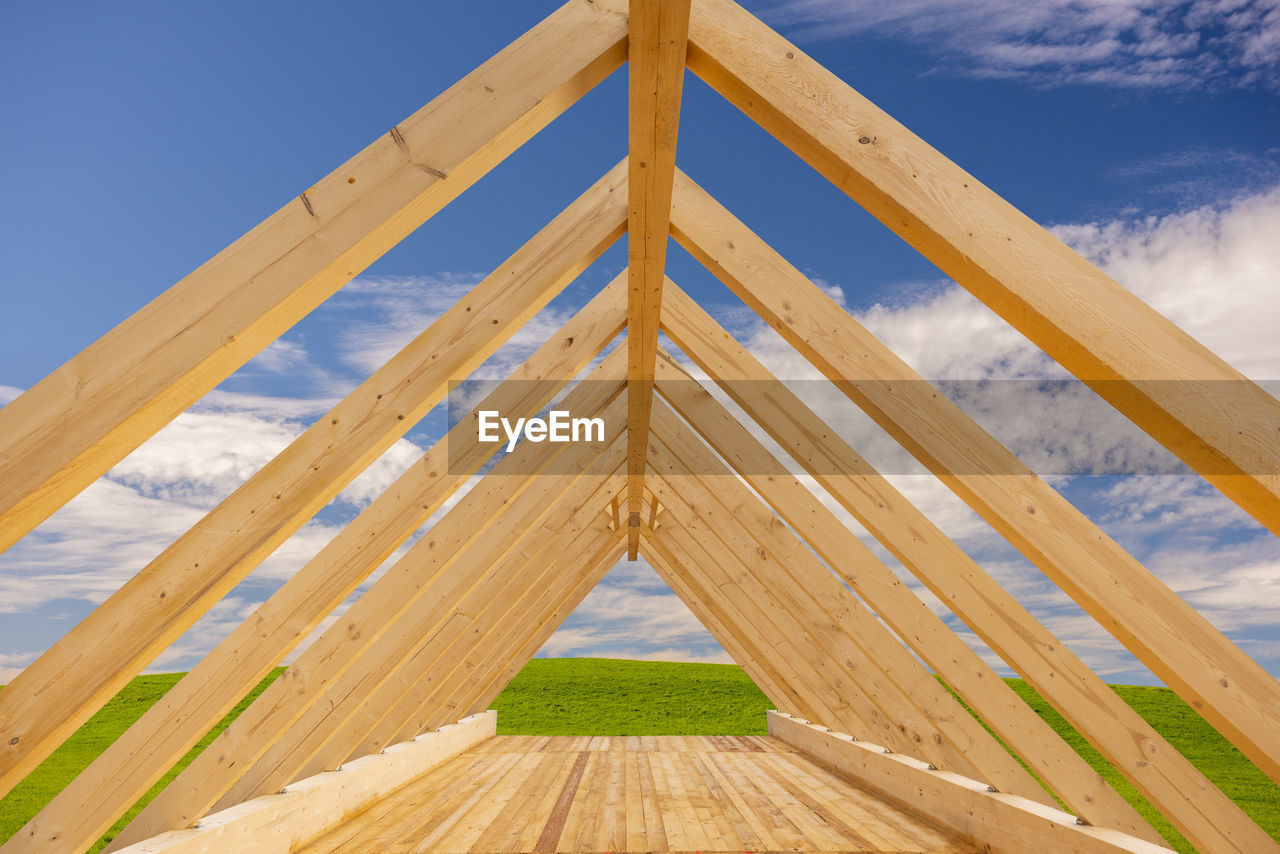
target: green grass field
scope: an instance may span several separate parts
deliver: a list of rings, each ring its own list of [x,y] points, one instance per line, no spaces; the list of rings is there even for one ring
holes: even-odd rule
[[[727,665],[681,664],[594,659],[533,659],[491,706],[498,710],[498,732],[505,734],[659,735],[664,734],[764,734],[764,711],[772,706],[738,667]],[[1115,691],[1274,837],[1280,840],[1280,790],[1170,691],[1160,688],[1116,686]],[[0,842],[12,835],[56,793],[181,677],[181,673],[138,677],[0,803]],[[1181,851],[1194,850],[1051,709],[1020,679],[1009,683]],[[273,679],[275,674],[258,687],[161,782],[166,783]],[[143,807],[148,796],[131,811],[127,819]]]

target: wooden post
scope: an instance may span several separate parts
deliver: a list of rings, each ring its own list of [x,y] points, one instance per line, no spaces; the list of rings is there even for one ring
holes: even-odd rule
[[[628,276],[629,280],[628,391],[629,408],[628,453],[628,559],[635,560],[638,548],[649,410],[670,217],[671,198],[690,13],[690,0],[630,0],[628,69],[629,75],[629,125]]]
[[[679,241],[837,386],[1061,588],[1269,776],[1280,781],[1280,684],[948,399],[943,396],[747,228],[687,178],[677,174],[673,206],[673,232]]]

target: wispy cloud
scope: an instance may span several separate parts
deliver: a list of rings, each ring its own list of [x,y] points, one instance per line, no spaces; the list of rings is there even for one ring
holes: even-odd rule
[[[868,0],[768,0],[757,7],[770,23],[785,27],[799,40],[820,40],[862,33],[893,37],[930,47],[946,70],[977,77],[1021,79],[1038,85],[1089,84],[1129,88],[1242,87],[1280,88],[1280,5],[1273,0],[1132,0],[972,0],[962,3],[939,0],[903,0],[894,4]]]

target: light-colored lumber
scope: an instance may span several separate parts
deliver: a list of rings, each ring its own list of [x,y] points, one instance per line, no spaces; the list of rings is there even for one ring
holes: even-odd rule
[[[818,718],[843,721],[867,733],[873,730],[859,712],[860,691],[851,691],[853,702],[832,692],[829,681],[819,674],[810,657],[817,648],[801,625],[771,599],[761,582],[715,538],[700,527],[700,521],[685,510],[676,495],[656,471],[651,487],[661,496],[673,499],[669,523],[646,539],[678,556],[679,570],[688,587],[703,593],[699,600],[723,623],[749,656],[771,670],[774,683],[788,694],[788,705]]]
[[[0,851],[37,850],[46,845],[64,850],[81,850],[91,845],[246,694],[424,522],[490,457],[498,445],[479,443],[473,420],[465,419],[457,425],[227,637],[26,824]],[[606,287],[475,408],[531,416],[603,349],[625,324],[625,281],[620,277]],[[626,371],[622,355],[615,351],[564,399],[568,411],[594,411],[606,404],[610,390],[603,378],[620,376]]]
[[[619,489],[602,474],[579,477],[558,494],[539,496],[548,507],[534,508],[526,515],[513,508],[522,521],[533,520],[506,540],[490,535],[465,550],[448,568],[447,577],[441,579],[444,595],[429,593],[418,605],[401,615],[349,668],[310,703],[295,723],[273,741],[257,761],[239,769],[236,781],[212,807],[216,811],[277,790],[296,779],[336,767],[360,744],[362,727],[375,727],[393,702],[421,678],[428,677],[436,653],[466,627],[477,598],[502,589],[516,579],[525,563],[518,554],[527,549],[537,551],[543,542],[554,539],[583,500],[606,489],[612,494]]]
[[[450,380],[466,376],[563,288],[620,235],[625,221],[625,162],[619,164],[369,378],[188,531],[13,680],[0,696],[0,792],[7,791],[104,703],[441,400]]]
[[[1083,608],[1269,776],[1280,780],[1280,684],[961,410],[942,395],[693,182],[678,173],[673,198],[673,235],[816,367]]]
[[[1280,444],[1277,439],[1280,403],[1221,359],[731,0],[696,0],[690,26],[689,67],[853,199],[1273,532],[1280,535]]]
[[[657,390],[698,433],[911,648],[1044,780],[1068,807],[1094,824],[1120,829],[1153,842],[1163,841],[1147,822],[953,632],[751,434],[723,406],[660,352],[657,367]],[[672,337],[769,433],[800,455],[832,433],[791,393],[671,283],[663,327],[676,330]],[[881,515],[888,506],[918,533],[913,540],[927,542],[924,534],[942,536],[896,491],[892,503],[866,501]],[[806,457],[812,467],[821,457],[815,454]],[[824,469],[820,483],[834,476]],[[838,438],[831,438],[830,445],[844,445]]]
[[[1018,673],[1184,834],[1210,850],[1220,843],[1226,829],[1243,840],[1236,846],[1266,848],[1266,837],[1243,812],[1102,681],[1096,674],[874,469],[681,290],[669,282],[663,320],[664,331],[855,518]],[[1073,771],[1073,765],[1047,743],[1034,759],[1025,757],[1073,810],[1086,817],[1108,804],[1103,781]],[[789,479],[764,477],[771,465],[730,440],[743,430],[709,396],[702,406],[723,414],[700,430],[721,455],[736,464],[756,489],[771,492]],[[1022,743],[1015,732],[1001,730],[998,686],[984,691],[980,680],[966,693],[966,670],[955,671],[924,656],[1013,748]],[[876,588],[878,574],[860,570],[844,577],[889,623],[900,610],[880,598],[894,594]],[[1120,809],[1094,822],[1148,838],[1139,828],[1125,828]],[[932,624],[919,609],[913,628],[898,633],[920,637]],[[796,517],[792,526],[805,533],[815,527]],[[699,418],[692,406],[680,413],[691,422]],[[1043,766],[1050,761],[1068,761],[1059,771]],[[800,500],[788,498],[784,507],[795,512]],[[1019,699],[1007,714],[1021,714]],[[992,714],[982,712],[991,702],[998,705]],[[660,374],[669,365],[659,362]]]
[[[548,546],[555,545],[560,555],[570,555],[607,498],[618,493],[621,484],[605,476],[581,479],[557,499],[557,506],[524,531],[500,559],[483,561],[471,569],[463,559],[451,569],[452,574],[469,569],[476,576],[473,585],[451,601],[429,613],[409,613],[365,655],[368,673],[347,690],[335,685],[328,698],[322,698],[317,706],[324,709],[324,724],[290,746],[288,736],[272,746],[288,752],[273,776],[285,782],[337,766],[348,757],[362,755],[390,744],[411,713],[426,702],[434,686],[451,671],[458,644],[486,637],[497,621],[534,597],[551,564],[545,557]],[[233,791],[224,798],[229,803],[246,797]],[[367,738],[378,743],[367,750],[358,749]],[[257,786],[256,794],[270,792],[270,783]],[[259,764],[270,765],[271,750]]]
[[[602,513],[597,506],[596,515],[585,532],[557,555],[545,548],[541,557],[546,567],[534,592],[499,619],[496,626],[476,635],[473,641],[450,650],[451,658],[429,692],[408,698],[387,716],[381,732],[376,732],[355,751],[355,755],[384,740],[383,733],[396,732],[391,741],[400,740],[402,733],[413,734],[431,730],[439,721],[456,717],[459,710],[469,708],[488,688],[493,679],[509,666],[522,667],[537,649],[525,651],[530,642],[549,628],[553,632],[573,609],[563,610],[568,602],[578,603],[575,594],[584,587],[593,588],[617,560],[617,549],[622,532],[609,530]]]
[[[116,848],[164,831],[190,825],[230,790],[247,770],[309,710],[317,698],[359,660],[361,655],[409,609],[430,609],[452,600],[469,580],[447,570],[463,557],[473,562],[486,554],[495,558],[548,508],[547,501],[568,487],[594,459],[592,446],[520,443],[395,564],[272,685],[136,817],[117,839]],[[504,472],[537,472],[567,448],[577,464],[566,466],[566,474],[540,478],[530,473],[507,478]],[[474,551],[466,548],[487,533]],[[620,423],[621,414],[614,415],[615,431]]]
[[[758,661],[726,625],[705,603],[705,598],[690,581],[688,571],[683,568],[679,557],[664,543],[659,540],[652,529],[645,529],[641,542],[640,553],[650,566],[733,659],[773,704],[783,706],[790,705],[790,696],[780,687],[767,663]]]
[[[829,622],[832,629],[822,638],[829,655],[846,666],[884,716],[903,731],[915,724],[913,752],[941,767],[973,774],[998,788],[1050,804],[1054,801],[1035,780],[841,583],[763,503],[734,477],[725,464],[714,458],[705,444],[680,423],[665,402],[655,401],[653,420],[655,437],[660,436],[659,453],[666,450],[686,472],[697,472],[697,476],[673,474],[667,480],[720,537],[747,535],[746,548],[764,552],[778,569],[773,573],[794,583],[778,585],[782,603],[811,612],[818,622]]]
[[[912,757],[886,752],[884,748],[779,712],[768,712],[769,734],[795,747],[862,786],[866,786],[910,810],[916,810],[987,851],[1020,854],[1030,851],[1070,851],[1082,854],[1121,852],[1153,854],[1172,850],[1117,831],[1076,824],[1074,815],[1014,795],[989,791],[986,785],[952,772],[932,769]]]
[[[628,397],[629,404],[628,455],[628,558],[634,561],[638,549],[648,419],[669,228],[671,200],[690,12],[690,0],[629,0],[628,67],[629,116],[628,121],[629,166],[628,187]]]
[[[553,633],[581,603],[595,586],[625,553],[625,533],[615,529],[613,543],[587,562],[595,562],[595,567],[567,596],[562,598],[558,606],[541,620],[527,642],[490,676],[474,691],[461,697],[449,699],[440,708],[447,711],[453,703],[457,704],[453,712],[443,711],[436,714],[456,714],[458,710],[465,710],[464,714],[471,714],[476,710],[484,710],[546,642]],[[428,719],[424,726],[427,731],[438,724],[438,719]]]
[[[291,785],[285,792],[264,796],[207,817],[198,827],[167,832],[123,849],[131,854],[209,854],[233,851],[245,854],[288,854],[374,803],[495,734],[497,713],[487,712],[465,718],[456,723],[345,765],[342,770],[319,774]]]
[[[623,63],[627,48],[626,8],[619,0],[573,0],[334,171],[0,411],[0,551],[8,547],[203,395],[490,170]]]

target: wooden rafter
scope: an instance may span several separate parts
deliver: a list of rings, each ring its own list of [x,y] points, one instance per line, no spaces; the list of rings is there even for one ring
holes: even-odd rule
[[[1052,805],[1053,800],[1025,769],[975,721],[890,632],[871,614],[767,507],[732,475],[732,471],[660,401],[654,401],[654,435],[661,453],[666,453],[690,474],[667,479],[696,514],[723,539],[736,535],[746,548],[738,552],[746,564],[762,551],[770,559],[757,569],[779,585],[773,594],[781,607],[791,609],[802,622],[807,616],[834,629],[824,632],[823,646],[837,663],[862,662],[848,673],[866,692],[882,719],[895,721],[899,727],[914,725],[915,749],[907,750],[936,765],[978,777],[1000,789]]]
[[[635,559],[639,541],[648,419],[669,228],[672,189],[691,0],[630,0],[629,57],[628,294],[628,386],[629,416],[628,443],[628,559]]]
[[[479,561],[498,558],[524,528],[534,523],[546,510],[546,497],[556,495],[579,475],[575,472],[539,478],[531,474],[546,466],[563,445],[523,445],[506,457],[363,596],[298,658],[297,662],[261,696],[132,821],[112,845],[117,848],[161,832],[191,824],[218,802],[241,778],[316,702],[401,616],[412,609],[420,612],[448,602],[466,588],[467,576],[445,572],[456,560]],[[507,472],[531,472],[513,482],[502,475]],[[590,446],[578,445],[580,455]]]
[[[218,811],[258,796],[273,793],[289,783],[338,766],[374,731],[402,698],[424,685],[436,660],[462,634],[480,629],[479,614],[515,584],[517,590],[528,593],[527,551],[539,551],[547,541],[568,536],[578,505],[603,491],[618,488],[601,473],[570,480],[559,493],[537,494],[543,500],[536,523],[518,530],[499,545],[475,543],[460,555],[440,581],[452,588],[450,597],[438,599],[430,594],[419,605],[400,616],[345,674],[329,685],[294,726],[277,738],[258,761],[248,768],[210,811]],[[399,729],[402,722],[390,724],[392,733]],[[621,466],[621,448],[613,456]]]
[[[673,199],[673,235],[798,351],[1121,642],[1159,678],[1176,691],[1269,776],[1280,780],[1280,684],[945,396],[938,394],[925,380],[745,226],[686,177],[678,174]]]
[[[0,851],[54,843],[77,849],[90,846],[250,690],[431,516],[498,449],[496,445],[479,443],[474,425],[464,418],[251,615],[59,793]],[[620,277],[606,287],[476,407],[523,415],[534,414],[565,382],[588,364],[625,326],[625,282]],[[623,376],[626,364],[617,350],[564,399],[569,411],[594,412],[619,392],[602,379]]]
[[[625,220],[621,190],[627,169],[621,162],[353,392],[281,452],[13,680],[0,697],[0,792],[7,791],[121,688],[441,400],[451,379],[470,373],[620,236]]]
[[[909,243],[1269,529],[1280,536],[1280,449],[1274,426],[1280,422],[1280,403],[1228,364],[732,1],[696,0],[690,27],[689,68]]]
[[[791,699],[769,665],[768,659],[748,651],[748,645],[739,639],[739,632],[725,623],[721,616],[712,609],[711,604],[716,599],[694,583],[680,556],[655,534],[654,529],[646,529],[641,541],[641,554],[647,562],[697,618],[700,622],[776,707],[788,707]]]
[[[571,1],[98,341],[0,411],[0,552],[10,546],[475,182],[626,61],[627,21],[618,4]]]
[[[554,607],[535,622],[521,647],[504,661],[494,661],[484,671],[475,688],[447,701],[425,718],[424,731],[429,731],[463,715],[475,714],[467,709],[488,709],[490,704],[591,591],[605,574],[625,553],[624,535],[611,529],[609,538],[583,565],[590,570],[562,597]]]
[[[1184,834],[1212,850],[1225,827],[1247,828],[1252,823],[1243,812],[1122,700],[1069,649],[838,436],[713,319],[672,283],[667,283],[663,329],[737,403],[877,539],[1045,698]],[[1125,803],[1095,774],[1089,772],[1073,749],[1062,750],[1048,727],[998,680],[980,678],[975,655],[915,597],[908,597],[888,570],[863,559],[855,571],[841,574],[901,636],[918,638],[915,649],[1077,813],[1095,822],[1150,839]],[[782,488],[792,478],[710,395],[694,395],[691,384],[664,382],[671,365],[660,359],[658,389],[716,450],[822,555],[853,557],[865,551],[842,525],[815,524],[804,492]],[[1256,830],[1233,833],[1257,845]],[[1193,808],[1187,805],[1186,792],[1196,792]],[[843,562],[826,558],[839,572]],[[823,541],[834,534],[840,543]]]
[[[451,721],[463,716],[458,710],[473,702],[476,695],[484,691],[493,675],[513,663],[532,637],[554,622],[556,627],[564,620],[560,610],[563,600],[590,579],[597,582],[608,568],[600,566],[603,553],[615,552],[620,534],[609,529],[599,499],[626,486],[622,473],[609,479],[578,508],[569,524],[551,534],[538,553],[525,559],[512,587],[519,595],[508,595],[506,600],[481,603],[481,612],[465,625],[465,632],[434,662],[430,675],[397,701],[347,758],[363,756],[418,733],[431,731],[433,720]]]

